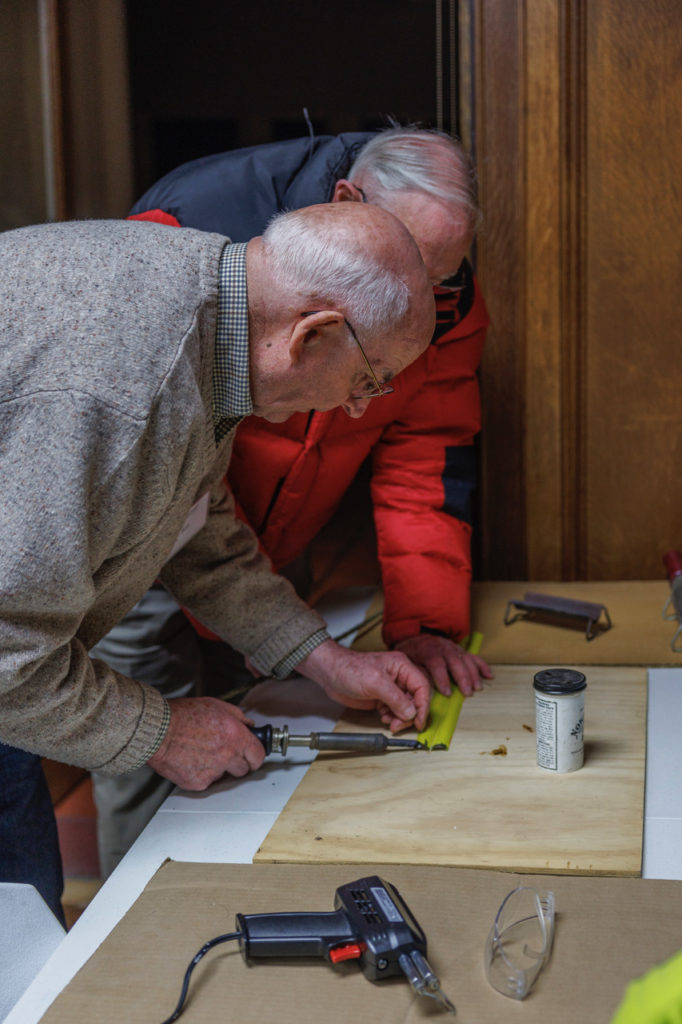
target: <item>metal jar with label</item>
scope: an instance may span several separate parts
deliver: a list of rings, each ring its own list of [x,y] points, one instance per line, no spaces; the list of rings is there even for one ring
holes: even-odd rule
[[[574,771],[582,767],[584,758],[584,694],[587,684],[584,674],[575,670],[559,668],[541,670],[534,677],[533,685],[535,694],[536,714],[536,745],[538,766],[547,770],[562,773]]]

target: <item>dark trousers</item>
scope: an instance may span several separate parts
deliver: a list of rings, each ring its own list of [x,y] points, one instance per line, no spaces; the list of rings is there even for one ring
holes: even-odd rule
[[[61,898],[63,890],[63,876],[55,816],[40,757],[0,743],[0,881],[32,884],[36,889],[61,923],[65,926]]]

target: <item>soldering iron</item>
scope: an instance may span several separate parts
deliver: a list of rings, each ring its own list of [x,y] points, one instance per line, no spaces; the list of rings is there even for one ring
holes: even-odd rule
[[[285,756],[289,747],[306,747],[310,749],[324,751],[338,751],[366,753],[379,753],[391,748],[404,749],[428,749],[419,740],[398,738],[380,733],[313,732],[308,734],[291,734],[286,724],[281,728],[267,724],[263,726],[249,726],[250,730],[264,747],[267,755],[277,752]]]
[[[452,1015],[457,1011],[442,991],[439,980],[426,959],[427,946],[425,934],[395,887],[375,874],[341,886],[336,891],[333,912],[236,914],[236,931],[215,938],[206,943],[193,959],[186,971],[179,1000],[174,1013],[162,1023],[171,1024],[179,1018],[186,999],[191,972],[205,953],[221,942],[238,940],[244,959],[291,957],[323,958],[332,964],[355,959],[366,978],[374,982],[404,974],[416,993],[433,999]]]

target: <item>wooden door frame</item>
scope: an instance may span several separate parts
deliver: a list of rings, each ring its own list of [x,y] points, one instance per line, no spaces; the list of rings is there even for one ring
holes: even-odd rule
[[[581,506],[584,384],[584,289],[583,284],[585,111],[584,0],[464,0],[460,5],[463,134],[476,158],[485,224],[476,246],[477,271],[492,319],[481,369],[483,424],[480,448],[481,479],[478,530],[479,576],[491,579],[575,579],[584,574],[584,512]]]
[[[125,216],[133,202],[132,146],[125,8],[123,0],[37,0],[39,16],[48,220],[76,218]]]

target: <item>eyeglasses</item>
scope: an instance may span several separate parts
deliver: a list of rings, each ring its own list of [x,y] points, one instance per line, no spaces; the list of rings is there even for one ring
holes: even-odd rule
[[[394,387],[387,383],[381,383],[378,379],[358,338],[354,329],[348,320],[344,318],[344,322],[349,330],[361,353],[367,368],[375,385],[373,389],[368,382],[366,387],[350,394],[350,399],[364,399],[378,397],[390,394],[394,392]]]
[[[464,285],[460,283],[461,282],[459,269],[454,275],[433,285],[434,291],[438,294],[453,294],[458,293],[464,290]]]
[[[521,886],[507,894],[499,909],[486,942],[484,960],[487,979],[494,988],[504,995],[520,1000],[525,998],[550,955],[554,931],[555,907],[554,892]]]
[[[458,294],[464,290],[464,286],[452,286],[444,282],[433,285],[433,289],[436,294],[445,295]]]
[[[381,383],[377,377],[373,369],[354,329],[348,320],[344,317],[344,322],[361,353],[369,373],[374,383],[374,388],[368,380],[366,386],[349,394],[349,398],[355,400],[360,400],[384,396],[394,393],[394,387],[387,383]],[[313,315],[318,311],[313,310],[302,313],[303,317]]]

